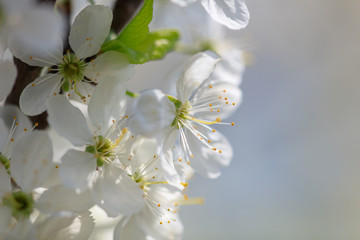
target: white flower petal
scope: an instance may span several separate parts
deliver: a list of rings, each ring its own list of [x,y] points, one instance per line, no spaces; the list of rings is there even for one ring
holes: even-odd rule
[[[13,118],[16,118],[16,124],[17,123],[15,131],[12,135],[12,137],[10,137],[14,139],[14,143],[20,137],[24,134],[25,129],[31,129],[33,124],[32,123],[28,117],[22,113],[18,107],[14,105],[6,105],[0,108],[0,118],[2,118],[4,122],[7,129],[11,129],[12,125],[15,123],[15,119]],[[0,150],[2,150],[2,146],[0,143]],[[4,137],[8,137],[7,133]]]
[[[203,91],[199,91],[196,95],[197,101],[192,105],[195,110],[197,106],[196,102],[200,102],[200,106],[198,106],[200,110],[194,111],[195,117],[211,121],[215,121],[217,117],[218,118],[224,119],[230,116],[237,110],[240,105],[242,101],[242,91],[237,87],[231,84],[225,83],[220,83],[216,84],[213,84],[211,88],[205,87]],[[201,108],[205,101],[207,104],[212,104],[212,107]]]
[[[131,154],[133,155],[132,159],[129,164],[130,164],[132,169],[139,169],[142,165],[147,164],[149,160],[152,160],[154,155],[157,155],[157,141],[154,139],[146,138],[138,136],[136,139],[136,141],[132,144],[131,148]]]
[[[180,219],[178,218],[178,214],[174,213],[174,203],[182,197],[180,191],[175,191],[163,185],[152,185],[148,194],[147,200],[147,205],[142,211],[135,215],[136,222],[139,227],[146,235],[152,239],[160,240],[175,239],[181,239],[183,228]],[[159,203],[160,207],[156,204]]]
[[[208,78],[213,71],[217,62],[220,60],[219,56],[212,52],[206,51],[207,52],[202,52],[195,55],[188,61],[181,76],[176,83],[177,95],[180,101],[186,102],[197,88]]]
[[[66,239],[77,240],[88,240],[95,226],[94,219],[90,216],[90,212],[88,211],[84,213],[75,218],[71,225],[62,230],[58,232],[57,232],[56,236],[53,240],[62,240]]]
[[[96,126],[101,128],[103,135],[107,131],[109,127],[112,123],[112,120],[118,121],[122,116],[123,118],[126,111],[126,88],[124,84],[117,79],[109,78],[97,85],[97,86],[90,100],[88,107],[88,111],[89,117],[92,123]]]
[[[171,0],[172,2],[181,6],[184,7],[196,1],[197,0]]]
[[[96,170],[97,165],[96,163],[96,159],[93,154],[81,151],[71,149],[62,157],[62,163],[59,167],[59,173],[64,185],[69,188],[74,189],[78,193],[84,192],[87,188],[92,188],[94,182],[97,178],[98,174]]]
[[[52,146],[51,141],[49,137],[45,132],[37,131],[33,131],[33,132],[26,134],[21,138],[16,143],[11,157],[10,168],[12,176],[17,184],[21,187],[23,191],[27,192],[31,192],[34,188],[42,186],[42,183],[48,178],[50,173],[54,167],[52,160]]]
[[[135,100],[134,107],[135,111],[135,115],[130,119],[129,126],[136,134],[140,134],[147,137],[153,137],[164,129],[170,126],[176,115],[176,111],[174,103],[171,102],[166,95],[159,90],[146,90]]]
[[[79,109],[73,106],[65,96],[54,96],[50,98],[48,106],[48,120],[50,125],[62,136],[68,139],[73,145],[77,146],[81,146],[92,143],[92,134],[86,123],[86,119]]]
[[[55,92],[59,89],[60,85],[61,78],[62,78],[60,74],[46,74],[40,77],[39,77],[33,82],[27,85],[21,94],[19,102],[20,108],[25,114],[30,116],[37,115],[43,112],[47,109],[47,102],[49,97]]]
[[[124,82],[131,78],[134,73],[134,66],[129,64],[128,59],[122,54],[114,51],[110,51],[104,53],[97,57],[91,62],[87,66],[85,70],[85,76],[89,78],[91,81],[98,82],[105,80],[108,78],[115,78],[119,81]]]
[[[160,160],[161,168],[163,172],[165,180],[171,185],[176,187],[182,190],[183,189],[183,185],[182,187],[180,177],[179,175],[176,169],[175,169],[173,157],[171,149],[170,148],[167,152],[161,155]]]
[[[247,7],[244,0],[201,0],[201,3],[209,14],[215,21],[220,23],[231,29],[236,30],[241,29],[246,27],[249,21],[250,15]]]
[[[21,12],[19,22],[14,23],[10,28],[7,40],[8,46],[13,55],[29,65],[38,66],[50,66],[55,64],[61,62],[63,49],[62,42],[62,36],[64,32],[64,26],[61,17],[54,13],[52,9],[45,7],[37,6],[37,8]]]
[[[88,191],[78,194],[74,191],[66,187],[61,184],[55,186],[50,188],[44,192],[36,202],[36,208],[42,212],[49,213],[54,213],[62,211],[66,211],[77,212],[79,213],[84,212],[90,208],[94,205],[90,192]]]
[[[194,156],[191,160],[191,165],[197,173],[205,177],[210,178],[216,178],[221,175],[220,168],[222,166],[226,166],[230,163],[232,156],[232,150],[231,146],[226,137],[218,132],[213,133],[213,132],[207,134],[207,130],[203,126],[197,125],[198,130],[207,137],[211,140],[211,146],[217,149],[215,151],[207,146],[203,143],[195,136],[187,130],[185,131],[185,135],[189,145],[191,151]]]
[[[0,217],[1,215],[0,222],[0,233],[4,233],[10,230],[11,229],[12,221],[12,212],[10,208],[6,207],[1,207],[0,210]]]
[[[38,238],[36,239],[54,239],[54,236],[61,230],[69,226],[74,220],[76,216],[77,215],[67,212],[61,212],[63,213],[58,213],[51,216],[45,219],[40,222],[39,220],[35,222],[37,233]]]
[[[116,226],[114,232],[114,240],[148,240],[145,233],[141,230],[140,226],[137,224],[135,215],[131,216],[132,217],[126,216],[122,217],[122,218]]]
[[[17,74],[17,70],[15,64],[13,63],[12,56],[10,59],[7,55],[11,55],[10,51],[7,49],[1,57],[0,55],[0,101],[1,101],[6,98],[11,91],[13,86],[14,85]]]
[[[34,226],[30,221],[30,219],[26,218],[20,218],[17,222],[14,228],[12,228],[8,234],[5,237],[6,240],[24,240],[22,239],[31,240],[40,240],[38,239],[36,230]]]
[[[77,15],[71,28],[69,38],[69,42],[71,47],[74,51],[77,57],[81,59],[92,56],[98,52],[109,33],[112,20],[112,12],[110,8],[104,6],[96,5],[90,5],[85,8]]]
[[[104,209],[109,217],[116,217],[120,215],[130,215],[135,213],[141,210],[144,205],[144,201],[142,196],[143,192],[139,186],[121,169],[112,165],[104,165],[104,170],[101,176],[94,186],[93,192],[93,197],[99,206]]]
[[[236,86],[240,85],[242,81],[242,76],[244,72],[245,68],[245,64],[244,53],[239,49],[234,48],[230,48],[223,52],[220,52],[222,59],[217,65],[211,77],[211,80],[227,82]]]

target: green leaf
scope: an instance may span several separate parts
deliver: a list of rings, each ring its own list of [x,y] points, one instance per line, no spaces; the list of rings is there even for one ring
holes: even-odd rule
[[[149,33],[146,39],[139,44],[135,47],[131,47],[127,45],[121,41],[115,40],[110,41],[103,46],[103,51],[116,51],[124,53],[128,56],[130,63],[135,64],[141,64],[151,60],[155,60],[163,58],[168,52],[174,49],[175,45],[179,38],[179,33],[175,30],[160,30],[158,31]]]
[[[149,28],[148,26],[152,20],[153,14],[153,1],[155,0],[145,0],[143,6],[139,12],[121,32],[117,38],[117,40],[119,40],[123,43],[127,45],[128,47],[133,48],[137,46],[140,43],[145,40],[149,32]]]
[[[179,34],[178,31],[169,29],[165,30],[161,30],[149,33],[149,29],[148,26],[152,19],[153,9],[153,0],[145,0],[144,4],[140,11],[120,33],[116,39],[105,42],[102,46],[102,52],[111,51],[117,51],[123,53],[128,56],[130,63],[135,64],[141,64],[151,60],[161,59],[170,51],[174,49],[175,45],[179,38]]]

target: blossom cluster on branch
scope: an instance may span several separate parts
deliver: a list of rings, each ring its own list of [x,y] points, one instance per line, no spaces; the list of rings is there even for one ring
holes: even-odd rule
[[[243,0],[145,0],[119,33],[112,29],[113,11],[111,7],[90,1],[76,10],[77,1],[56,1],[55,5],[41,4],[31,0],[0,0],[0,157],[0,239],[89,239],[98,226],[94,208],[101,209],[109,217],[117,220],[112,229],[114,240],[137,239],[182,239],[183,227],[178,214],[181,205],[203,204],[203,199],[185,195],[191,178],[195,173],[208,178],[218,178],[222,167],[228,166],[233,156],[232,148],[227,138],[214,128],[218,125],[235,126],[233,122],[227,120],[238,108],[243,97],[239,87],[244,69],[244,53],[237,39],[230,39],[227,35],[227,29],[240,30],[248,25],[249,13]],[[164,56],[177,52],[189,57],[185,62],[180,62],[168,77],[166,86],[161,89],[144,89],[137,93],[127,87],[139,65],[151,61],[157,61],[161,66]],[[18,90],[18,82],[25,81],[23,75],[31,78],[17,99],[18,107],[6,101]],[[36,116],[45,112],[49,126],[44,130],[38,130],[39,124],[30,121],[29,116]],[[19,64],[31,66],[27,69],[40,69],[33,79]],[[63,11],[65,7],[76,14],[72,21]],[[66,26],[70,20],[71,27]]]

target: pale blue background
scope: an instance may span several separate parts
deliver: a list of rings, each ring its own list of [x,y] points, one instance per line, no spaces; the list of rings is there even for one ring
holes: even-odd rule
[[[352,0],[248,0],[247,4],[251,13],[251,22],[242,35],[250,41],[255,61],[253,65],[247,69],[242,86],[244,97],[243,105],[232,119],[238,124],[236,128],[222,128],[222,132],[230,138],[234,148],[235,157],[230,167],[223,170],[223,176],[216,180],[210,180],[197,177],[191,182],[189,195],[206,197],[206,204],[202,206],[183,207],[181,214],[185,228],[185,239],[230,240],[234,239],[255,240],[304,240],[308,239],[325,240],[354,240],[360,238],[360,103],[360,1]]]

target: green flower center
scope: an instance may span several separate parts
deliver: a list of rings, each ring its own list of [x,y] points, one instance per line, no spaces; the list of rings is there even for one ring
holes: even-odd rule
[[[28,217],[33,212],[34,208],[34,201],[31,195],[23,192],[22,191],[18,191],[5,195],[2,199],[2,204],[8,207],[12,210],[12,215],[17,219],[22,216]]]
[[[201,42],[199,47],[199,51],[205,51],[209,50],[214,52],[218,52],[215,49],[214,43],[213,43],[210,41],[205,41]]]
[[[59,69],[59,73],[63,76],[64,81],[62,85],[62,88],[64,92],[68,92],[72,84],[72,83],[76,84],[76,82],[82,81],[84,77],[84,72],[86,64],[83,60],[80,60],[72,53],[63,56],[63,62],[59,64],[58,69]]]
[[[0,163],[4,166],[10,176],[10,160],[4,156],[0,153]]]
[[[95,138],[95,143],[96,144],[87,146],[85,150],[87,152],[95,154],[95,155],[97,159],[97,166],[99,167],[103,166],[105,162],[110,162],[115,159],[115,155],[113,149],[115,145],[111,140],[100,135],[96,137]]]
[[[179,129],[181,127],[182,129],[183,125],[183,121],[187,121],[185,120],[189,119],[189,112],[191,108],[189,101],[183,104],[180,100],[171,96],[168,96],[168,99],[172,102],[173,102],[176,108],[176,115],[173,121],[172,122],[171,126],[174,126]]]
[[[136,172],[132,175],[129,176],[137,183],[140,183],[144,181],[144,180],[141,174],[137,172]]]

